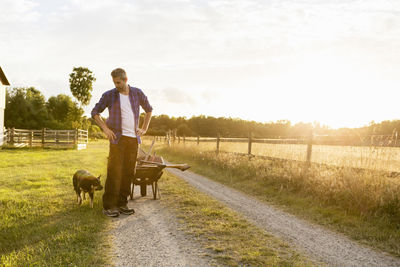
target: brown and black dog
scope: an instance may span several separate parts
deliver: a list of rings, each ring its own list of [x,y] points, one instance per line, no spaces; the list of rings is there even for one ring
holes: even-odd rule
[[[103,186],[101,185],[100,180],[101,174],[98,178],[88,172],[87,170],[79,170],[74,174],[73,179],[73,183],[74,189],[77,195],[77,201],[79,205],[83,202],[82,201],[81,192],[83,192],[83,199],[85,199],[85,193],[88,192],[90,197],[90,204],[92,209],[93,207],[93,201],[94,191],[97,190],[102,190]]]

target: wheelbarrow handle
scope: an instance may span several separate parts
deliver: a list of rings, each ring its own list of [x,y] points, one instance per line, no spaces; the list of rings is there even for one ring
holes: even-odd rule
[[[154,164],[160,166],[165,166],[165,168],[172,168],[181,169],[179,170],[184,171],[190,168],[191,167],[187,164],[168,164],[157,162],[150,161],[144,160],[139,160],[140,162],[150,164]]]

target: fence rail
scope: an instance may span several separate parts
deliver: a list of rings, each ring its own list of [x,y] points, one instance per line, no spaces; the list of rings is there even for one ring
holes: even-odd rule
[[[299,136],[288,138],[277,137],[271,138],[253,138],[251,132],[247,138],[237,138],[213,137],[199,137],[201,136],[194,137],[176,136],[167,133],[165,136],[157,136],[160,140],[164,139],[165,141],[176,142],[184,141],[187,142],[217,142],[218,139],[221,142],[237,142],[241,143],[245,142],[271,144],[302,144],[307,145],[311,140],[314,145],[360,146],[368,146],[391,147],[400,147],[400,140],[397,135],[379,135],[357,136],[342,136],[320,135]]]
[[[75,147],[78,149],[85,149],[88,142],[88,131],[79,129],[71,130],[55,130],[47,129],[35,130],[19,129],[9,128],[5,130],[4,140],[4,144],[15,147]]]
[[[266,144],[277,145],[277,151],[283,155],[272,153],[274,158],[295,158],[298,160],[304,161],[308,164],[317,160],[323,162],[328,162],[329,157],[341,159],[333,154],[337,154],[341,148],[346,154],[351,155],[359,153],[358,157],[363,161],[376,161],[376,163],[385,161],[385,163],[391,161],[393,166],[393,162],[397,162],[397,155],[400,145],[397,135],[372,135],[360,137],[361,136],[320,136],[311,134],[308,136],[300,136],[296,138],[254,138],[251,132],[247,138],[224,138],[219,136],[215,137],[194,137],[176,136],[170,131],[164,136],[155,136],[156,140],[165,141],[169,146],[173,143],[197,143],[198,146],[201,143],[208,143],[208,150],[210,148],[218,153],[221,151],[221,144],[225,142],[228,143],[247,144],[247,149],[242,146],[240,149],[243,154],[254,155],[263,155],[260,151],[260,147],[253,144]],[[390,149],[395,148],[391,150],[389,154],[385,154],[388,159],[385,160],[378,157],[377,153],[384,153],[382,149]],[[291,149],[297,150],[293,155],[288,156],[284,153]],[[330,147],[330,154],[325,154],[326,159],[322,159],[324,151]],[[372,154],[364,149],[374,148],[374,157],[367,154]],[[238,153],[232,149],[227,149],[231,152]],[[400,166],[393,167],[398,171]],[[226,150],[223,144],[222,150]],[[290,147],[285,145],[295,145]],[[369,165],[375,165],[370,162]]]

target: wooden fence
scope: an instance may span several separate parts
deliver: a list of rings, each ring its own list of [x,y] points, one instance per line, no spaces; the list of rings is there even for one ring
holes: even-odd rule
[[[88,131],[79,129],[71,130],[52,130],[48,129],[34,130],[8,128],[5,132],[4,140],[4,144],[9,146],[18,147],[76,147],[78,150],[86,148],[88,141]]]
[[[305,158],[306,163],[309,165],[311,161],[311,156],[313,148],[313,145],[347,146],[368,146],[391,147],[400,147],[400,143],[397,135],[373,135],[361,137],[357,136],[316,136],[311,133],[309,136],[301,136],[293,138],[254,138],[251,132],[247,138],[223,138],[219,135],[216,137],[192,137],[178,136],[174,135],[172,131],[170,131],[164,136],[159,136],[153,137],[157,140],[166,142],[169,146],[174,143],[196,142],[198,146],[202,142],[215,142],[215,150],[218,154],[220,150],[220,142],[230,142],[247,143],[247,154],[252,156],[252,146],[254,143],[273,144],[299,144],[306,145]]]

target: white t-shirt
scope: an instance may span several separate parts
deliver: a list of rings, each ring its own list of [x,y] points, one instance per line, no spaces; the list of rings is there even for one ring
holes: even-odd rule
[[[136,137],[135,126],[134,120],[134,116],[131,105],[129,99],[129,95],[125,95],[121,94],[120,95],[121,119],[122,133],[123,136],[133,137]]]

